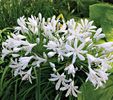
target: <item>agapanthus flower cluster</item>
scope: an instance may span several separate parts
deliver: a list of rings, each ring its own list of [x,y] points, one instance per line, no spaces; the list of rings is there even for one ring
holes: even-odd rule
[[[97,28],[94,24],[93,26],[93,21],[89,21],[88,19],[81,19],[80,21],[76,21],[73,19],[66,21],[63,19],[65,18],[53,16],[52,18],[48,18],[47,20],[39,13],[39,17],[32,16],[26,19],[24,16],[19,18],[17,21],[18,25],[15,29],[14,33],[11,34],[6,41],[2,43],[2,58],[4,61],[6,56],[12,57],[11,58],[10,64],[9,66],[13,69],[14,73],[15,76],[20,75],[22,78],[22,80],[29,80],[32,84],[32,79],[36,78],[32,74],[32,70],[35,66],[36,67],[40,68],[42,63],[49,63],[51,68],[53,72],[50,73],[51,77],[50,77],[49,81],[55,82],[55,89],[61,91],[66,91],[65,97],[66,96],[72,95],[76,97],[78,93],[82,93],[79,90],[79,86],[76,85],[78,78],[77,80],[77,76],[80,74],[76,74],[81,71],[87,76],[86,81],[90,81],[96,88],[103,87],[107,80],[110,73],[108,73],[111,68],[111,63],[113,62],[112,57],[113,59],[112,51],[113,53],[113,42],[106,42],[99,44],[98,41],[103,38],[105,38],[105,34],[102,33],[102,28]],[[57,64],[53,62],[50,62],[50,60],[48,60],[53,58],[56,58]],[[45,48],[43,52],[43,49],[39,55],[37,52],[39,48],[40,51],[40,48]],[[60,66],[59,65],[60,63],[64,63],[61,69],[59,70]],[[78,65],[79,62],[79,67]]]

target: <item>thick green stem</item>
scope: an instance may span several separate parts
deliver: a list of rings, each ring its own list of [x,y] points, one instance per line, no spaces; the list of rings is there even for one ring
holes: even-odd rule
[[[39,67],[38,72],[36,68],[34,68],[35,73],[36,77],[36,100],[41,100],[40,89],[40,81],[41,71]]]
[[[15,85],[15,89],[14,96],[15,94],[14,99],[15,100],[17,100],[17,81],[19,80],[16,80]]]

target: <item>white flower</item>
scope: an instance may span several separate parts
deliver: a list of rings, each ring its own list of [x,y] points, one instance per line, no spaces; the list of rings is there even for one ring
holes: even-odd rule
[[[56,41],[49,41],[47,45],[43,45],[49,50],[53,50],[53,52],[49,53],[49,55],[50,57],[54,55],[56,54],[54,53],[58,54],[58,58],[60,61],[60,58],[63,62],[64,57],[62,56],[65,56],[65,46],[63,45],[65,45],[63,41],[63,40],[60,39]]]
[[[76,97],[77,97],[77,93],[81,93],[82,92],[78,91],[78,86],[74,86],[74,81],[70,82],[70,84],[63,84],[64,86],[59,89],[62,91],[67,90],[67,92],[65,96],[68,97],[66,96],[72,95]]]
[[[21,48],[19,48],[15,47],[14,49],[13,47],[13,52],[17,52],[16,53],[20,51],[21,50],[23,49]]]
[[[17,22],[19,26],[14,28],[16,29],[14,30],[21,31],[23,33],[27,33],[28,32],[28,28],[26,26],[26,21],[25,23],[26,18],[23,16],[21,17],[18,19],[17,18]]]
[[[8,38],[4,43],[3,41],[2,46],[8,48],[8,49],[12,49],[20,46],[26,43],[27,42],[21,39],[25,39],[26,37],[22,35],[16,34],[12,34],[11,33],[12,37],[8,37]]]
[[[108,42],[104,43],[97,45],[97,47],[102,48],[104,49],[102,53],[104,54],[113,52],[113,42]]]
[[[20,57],[19,59],[19,63],[22,67],[23,71],[28,65],[28,64],[33,57],[34,56],[29,56],[31,57]]]
[[[30,78],[34,78],[31,74],[32,68],[32,66],[27,72],[23,72],[21,73],[22,79],[23,80],[29,80],[29,81],[32,85],[32,79]]]
[[[77,70],[78,69],[73,67],[75,66],[72,64],[71,64],[68,66],[63,70],[68,71],[68,74],[72,74],[73,76],[74,77]]]
[[[29,55],[27,54],[31,53],[32,48],[37,45],[36,43],[32,44],[28,42],[28,44],[27,42],[25,46],[25,43],[23,47],[22,45],[23,50],[27,51],[26,52],[25,55]]]
[[[104,43],[97,45],[98,47],[106,49],[106,50],[111,48],[112,46],[113,48],[113,42],[108,42]]]
[[[102,59],[101,62],[102,68],[101,69],[105,71],[107,71],[113,67],[107,62],[110,62],[106,60],[108,59]]]
[[[12,53],[12,50],[9,50],[5,48],[3,48],[2,51],[2,58],[3,60],[5,56],[6,57],[8,54]]]
[[[31,15],[31,18],[28,18],[29,23],[28,21],[27,23],[29,28],[33,33],[37,33],[38,31],[38,23],[37,18]]]
[[[56,51],[57,46],[58,48],[58,43],[55,41],[49,41],[47,45],[44,46],[48,48],[47,49],[51,50]]]
[[[64,81],[68,81],[64,78],[66,77],[63,72],[61,75],[58,73],[56,74],[51,74],[51,79],[50,77],[49,81],[57,81],[56,86],[55,87],[57,91],[60,87],[62,83],[63,84],[66,82]]]
[[[7,39],[5,42],[3,42],[2,46],[7,48],[10,49],[20,46],[22,43],[21,41],[15,40],[12,38]]]
[[[101,59],[99,58],[94,57],[93,55],[87,54],[87,57],[89,66],[91,66],[92,63],[98,64],[97,65],[101,63]]]
[[[99,28],[94,35],[93,38],[97,40],[98,41],[100,39],[105,37],[105,34],[101,33],[102,32],[102,28]]]
[[[85,20],[81,19],[81,23],[78,23],[78,27],[80,28],[82,33],[92,34],[91,33],[91,32],[95,32],[95,30],[96,26],[91,25],[93,24],[93,21],[91,21],[89,22],[86,18]]]
[[[57,27],[56,26],[58,22],[58,20],[56,20],[56,16],[53,16],[52,19],[48,18],[47,23],[44,27],[43,25],[44,33],[46,36],[50,36],[55,32]]]
[[[25,39],[27,38],[23,35],[19,34],[13,34],[12,32],[11,36],[16,40],[20,40]]]
[[[85,57],[81,54],[84,54],[88,51],[82,50],[84,48],[85,44],[86,43],[83,43],[78,46],[78,40],[76,38],[74,42],[74,47],[70,46],[71,45],[66,44],[66,48],[68,52],[67,53],[68,58],[69,56],[73,55],[72,63],[75,63],[77,57],[77,55],[80,60],[85,60]]]
[[[93,56],[89,54],[87,54],[88,63],[91,64],[93,63],[91,62],[94,62],[96,58]]]
[[[103,86],[103,83],[107,83],[106,82],[108,79],[108,73],[107,73],[103,70],[101,68],[99,69],[95,69],[93,70],[90,66],[89,69],[89,73],[86,73],[88,76],[86,80],[87,82],[89,79],[90,83],[91,81],[94,86],[95,88],[96,86],[96,89]]]
[[[14,70],[14,76],[16,76],[20,74],[21,74],[22,68],[21,70],[22,67],[18,61],[16,60],[18,59],[12,60],[11,58],[11,62],[9,66],[10,67]]]
[[[84,42],[85,38],[86,38],[85,34],[80,34],[81,29],[78,27],[73,29],[68,28],[69,35],[68,33],[67,35],[67,39],[68,41],[72,41],[77,38],[78,39],[82,42]]]
[[[67,21],[67,25],[69,29],[75,29],[76,25],[76,23],[74,19],[69,19],[71,20]]]
[[[40,64],[47,61],[47,59],[39,57],[40,56],[36,55],[33,57],[35,60],[32,64],[33,65],[36,67],[40,67]]]

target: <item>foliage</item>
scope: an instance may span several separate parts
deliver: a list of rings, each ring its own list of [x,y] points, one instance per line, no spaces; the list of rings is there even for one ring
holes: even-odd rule
[[[92,100],[112,100],[113,98],[113,75],[111,75],[108,81],[104,87],[103,85],[103,87],[96,90],[95,89],[90,82],[85,83],[81,86],[80,91],[81,89],[82,93],[78,95],[78,100],[89,100],[90,97],[91,99]]]
[[[65,17],[67,19],[74,17],[76,18],[81,17],[88,17],[89,12],[88,8],[90,7],[88,6],[99,2],[99,0],[61,0],[63,1],[59,0],[0,0],[0,29],[2,28],[15,26],[16,24],[16,19],[20,17],[21,16],[26,15],[24,16],[28,17],[32,15],[38,16],[38,14],[39,12],[43,14],[45,18],[51,17],[53,15],[59,15],[61,12]]]
[[[106,35],[106,37],[108,41],[112,41],[113,40],[112,36],[113,38],[113,6],[109,4],[105,4],[101,3],[103,4],[99,3],[101,4],[97,4],[90,6],[90,18],[95,21],[95,23],[99,26],[103,28],[103,31]]]

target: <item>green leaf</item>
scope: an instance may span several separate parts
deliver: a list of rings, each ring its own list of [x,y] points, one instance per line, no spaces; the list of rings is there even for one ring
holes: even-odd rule
[[[103,28],[103,31],[106,35],[107,40],[109,41],[113,41],[113,5],[108,4],[104,3],[101,3],[97,4],[91,5],[89,9],[90,13],[89,12],[90,19],[94,20],[96,22],[94,23]]]
[[[113,76],[112,74],[109,78],[109,79],[105,85],[105,86],[96,90],[95,91],[95,87],[93,87],[93,85],[89,82],[85,83],[81,86],[80,91],[83,93],[78,94],[78,100],[113,100]]]

